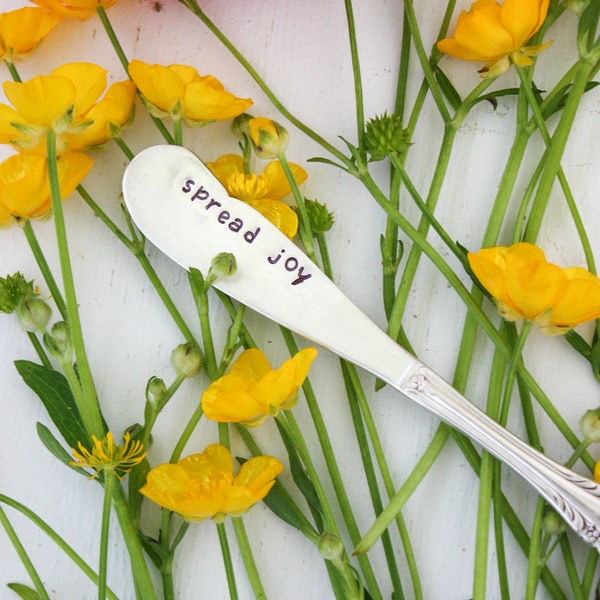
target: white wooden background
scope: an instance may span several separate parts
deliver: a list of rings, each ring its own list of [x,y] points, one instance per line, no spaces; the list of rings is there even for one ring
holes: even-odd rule
[[[65,205],[85,336],[106,419],[116,435],[142,417],[145,383],[152,374],[170,380],[169,354],[182,339],[136,263],[75,195]],[[351,70],[343,2],[247,0],[240,2],[202,2],[205,9],[242,50],[292,112],[342,149],[338,136],[355,141]],[[0,492],[23,502],[50,523],[95,567],[102,494],[100,487],[71,472],[49,455],[36,436],[35,422],[51,425],[38,400],[21,381],[11,361],[36,357],[14,318],[0,315]],[[466,600],[471,595],[477,479],[451,441],[405,509],[427,599]],[[337,218],[329,240],[337,284],[378,324],[385,326],[381,302],[379,240],[385,216],[359,184],[330,167],[305,162],[321,151],[292,128],[288,158],[309,170],[304,194],[327,203]],[[278,117],[262,93],[223,47],[176,0],[123,0],[107,12],[129,57],[152,63],[187,63],[216,76],[236,95],[254,98],[252,113]],[[486,102],[476,106],[461,132],[437,214],[454,239],[476,250],[513,132],[515,105],[506,98],[494,113]],[[246,523],[269,598],[331,599],[322,559],[310,544],[261,505],[250,512]],[[447,378],[451,377],[464,315],[462,303],[428,262],[424,260],[406,312],[405,327],[420,357]],[[402,2],[356,0],[355,8],[368,117],[392,110],[401,35]],[[598,385],[587,366],[560,338],[546,339],[534,331],[526,350],[527,363],[575,431],[582,412],[598,405]],[[366,531],[373,519],[335,357],[322,350],[313,370],[314,380],[361,528]],[[439,421],[390,389],[373,394],[373,380],[363,375],[395,479],[400,485],[427,445]],[[586,222],[596,255],[600,257],[600,168],[598,92],[586,97],[563,163]],[[23,80],[70,61],[93,61],[110,70],[111,81],[125,77],[97,19],[86,22],[66,22],[26,61],[18,64]],[[182,545],[175,573],[180,600],[228,597],[214,526],[208,521],[192,527]],[[55,599],[94,599],[93,587],[45,537],[12,511],[7,511]],[[206,383],[203,379],[187,383],[158,421],[150,458],[155,465],[165,459]],[[564,266],[584,264],[579,244],[558,193],[539,241],[550,259]],[[441,123],[432,105],[426,105],[407,166],[422,194],[426,191],[441,136]],[[125,162],[116,147],[95,157],[95,167],[84,184],[108,213],[119,219],[118,195]],[[548,90],[574,55],[574,18],[564,17],[554,46],[540,57],[535,81]],[[0,272],[2,276],[19,270],[43,284],[21,230],[15,228],[1,232]],[[184,133],[188,146],[207,161],[237,149],[226,123]],[[195,320],[184,272],[151,247],[149,256],[191,323]],[[122,599],[132,598],[124,550],[115,527],[110,548],[110,585]],[[13,597],[5,583],[28,579],[5,535],[0,532],[0,599]],[[274,364],[286,356],[278,330],[261,319],[251,317],[252,329]],[[426,48],[433,44],[445,3],[432,0],[416,3]],[[519,477],[505,473],[507,492],[530,524],[536,495]],[[467,395],[481,407],[485,402],[489,349],[483,338],[478,348],[478,364]],[[476,65],[449,60],[444,65],[460,91],[466,94],[477,82]],[[135,152],[160,141],[145,118],[139,118],[125,137]],[[545,450],[560,462],[571,453],[552,426],[541,419]],[[521,597],[526,562],[507,534],[515,598]],[[57,265],[52,222],[35,223],[35,229],[52,264]],[[199,451],[217,438],[214,424],[203,423],[190,442],[188,452]],[[390,595],[382,552],[376,547],[372,556],[385,594]],[[237,554],[241,598],[252,597]],[[524,436],[519,410],[512,411],[510,429]],[[257,433],[267,448],[275,428],[270,423]],[[414,67],[408,92],[413,99],[421,74]],[[498,598],[494,569],[490,568],[489,599]],[[2,11],[24,6],[24,0],[2,0]],[[302,400],[295,410],[300,420],[309,423]],[[387,180],[385,165],[374,167],[383,184]],[[505,75],[501,85],[517,84],[515,73]],[[213,314],[216,324],[227,318],[218,306]],[[148,530],[157,522],[151,510],[146,517]],[[305,431],[319,456],[310,425]],[[411,586],[406,577],[405,590],[410,598]]]

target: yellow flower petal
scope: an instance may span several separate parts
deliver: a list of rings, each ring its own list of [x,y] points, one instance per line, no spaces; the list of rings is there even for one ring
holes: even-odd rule
[[[119,0],[30,0],[35,4],[47,8],[60,15],[67,18],[76,18],[81,20],[85,20],[95,15],[98,7],[101,6],[106,9],[116,4]]]
[[[22,57],[34,50],[37,46],[58,24],[62,20],[62,16],[37,7],[24,7],[19,9],[0,14],[0,59]]]
[[[25,122],[41,127],[53,128],[56,122],[62,119],[73,105],[77,95],[77,91],[73,83],[65,77],[51,76],[37,76],[23,83],[7,81],[2,86],[7,97]]]
[[[246,350],[236,360],[227,374],[218,379],[209,386],[202,396],[202,407],[207,418],[222,422],[239,422],[255,426],[271,415],[273,409],[286,409],[289,402],[295,395],[307,376],[309,368],[317,353],[314,348],[308,348],[299,352],[292,359],[286,360],[279,369],[272,369],[263,353],[257,349]]]
[[[297,232],[298,226],[298,219],[297,215],[289,206],[278,200],[253,200],[248,202],[251,206],[265,217],[289,238],[292,239]]]
[[[241,99],[226,91],[217,88],[205,81],[196,80],[189,83],[185,86],[183,98],[183,112],[185,120],[193,122],[203,122],[229,119],[243,113],[252,103],[252,99]]]
[[[74,119],[78,118],[89,110],[103,93],[107,84],[107,71],[101,67],[92,63],[80,62],[63,64],[52,71],[51,76],[63,77],[71,81],[75,88],[76,94],[74,105]]]
[[[541,26],[546,16],[549,4],[549,0],[504,0],[500,10],[500,19],[502,24],[510,33],[513,38],[513,44],[514,48],[520,48],[536,33]]]
[[[473,3],[469,12],[463,11],[459,16],[454,36],[439,41],[437,45],[441,52],[466,60],[485,62],[485,67],[480,71],[484,77],[497,76],[509,67],[509,56],[516,64],[526,65],[532,62],[524,50],[524,45],[542,25],[547,13],[549,0],[506,0],[501,4],[495,0],[479,0]]]
[[[170,113],[175,107],[178,101],[182,101],[184,89],[184,83],[179,74],[174,70],[158,64],[150,65],[136,60],[132,60],[129,65],[129,73],[141,94],[152,104],[165,112]]]
[[[18,154],[10,157],[0,164],[0,202],[10,214],[21,219],[34,218],[40,218],[46,215],[51,207],[51,203],[46,161],[45,157],[29,154]],[[76,153],[69,153],[60,157],[57,162],[60,191],[63,199],[69,196],[90,170],[93,162],[91,158],[84,154]]]
[[[556,325],[563,326],[573,326],[591,320],[600,318],[600,279],[585,269],[574,267],[562,269],[567,280],[562,293],[558,300],[552,307],[551,322]]]
[[[253,457],[243,464],[237,477],[233,477],[233,461],[229,452],[224,446],[213,444],[201,454],[195,454],[183,459],[177,464],[164,464],[154,468],[148,474],[146,484],[140,489],[141,493],[164,508],[177,512],[189,521],[195,521],[210,517],[217,518],[224,514],[238,515],[242,513],[266,496],[283,467],[277,459],[266,456]]]

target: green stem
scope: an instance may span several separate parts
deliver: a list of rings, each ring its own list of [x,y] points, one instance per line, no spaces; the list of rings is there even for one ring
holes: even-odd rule
[[[27,332],[27,335],[35,350],[41,363],[48,369],[53,369],[53,366],[42,344],[37,337],[36,333],[32,332]]]
[[[78,407],[84,424],[89,435],[95,434],[98,438],[103,437],[104,428],[93,380],[86,353],[83,337],[67,239],[67,235],[58,176],[56,148],[56,137],[53,130],[48,130],[46,138],[46,144],[49,180],[55,228],[65,295],[67,317],[83,395],[83,402]]]
[[[126,74],[129,76],[128,65],[129,67],[129,62],[115,32],[103,6],[99,5],[96,10],[108,37]],[[160,119],[150,115],[151,118],[163,137],[169,144],[173,144],[173,138]]]
[[[132,522],[123,489],[120,485],[115,485],[113,489],[113,493],[112,497],[114,509],[117,516],[130,559],[131,565],[131,570],[136,588],[139,592],[143,600],[158,600],[157,593],[153,586],[152,579],[145,560],[144,554],[137,529]]]
[[[339,507],[344,519],[352,543],[356,544],[360,538],[360,532],[352,508],[335,456],[331,440],[310,381],[307,379],[303,385],[303,390],[318,438]],[[369,559],[365,557],[359,557],[361,567],[367,583],[376,581]],[[290,354],[294,355],[299,351],[293,336],[289,330],[281,328],[282,333]]]
[[[107,469],[103,471],[105,476],[104,485],[104,495],[102,516],[100,542],[99,563],[98,600],[104,600],[106,596],[107,561],[108,555],[109,530],[111,510],[112,493],[116,476],[113,471]]]
[[[0,502],[17,510],[27,518],[42,532],[49,537],[52,542],[63,551],[66,556],[96,585],[98,584],[98,576],[93,570],[79,555],[70,545],[65,542],[63,538],[35,513],[25,506],[12,498],[0,494]],[[118,600],[117,596],[109,589],[107,589],[107,597],[111,600]]]
[[[77,187],[77,191],[92,211],[117,238],[120,242],[124,244],[137,260],[175,323],[187,342],[197,343],[194,336],[168,292],[144,251],[144,239],[135,238],[132,240],[122,231],[93,199],[89,193],[81,185]],[[125,213],[126,218],[129,220],[129,214]]]
[[[27,572],[35,588],[40,600],[51,600],[47,592],[39,575],[20,540],[10,522],[4,510],[0,507],[0,522]]]
[[[45,281],[49,291],[64,321],[67,319],[67,309],[59,287],[47,262],[45,256],[37,239],[30,220],[27,220],[22,228],[33,255]]]
[[[217,365],[214,342],[212,332],[209,316],[209,305],[206,281],[203,275],[197,269],[188,271],[188,279],[196,307],[199,321],[203,344],[205,363],[204,367],[211,382],[215,379],[217,370]]]
[[[357,136],[358,146],[362,153],[363,144],[364,124],[365,120],[364,113],[363,90],[360,67],[360,63],[357,43],[355,23],[352,4],[352,0],[344,0],[346,15],[347,26],[349,37],[353,73]]]
[[[231,554],[224,523],[217,522],[216,525],[221,551],[227,579],[230,598],[232,600],[238,600],[238,594],[235,579],[235,575],[231,558]]]
[[[23,82],[20,76],[16,67],[12,61],[5,59],[3,61],[7,67],[11,76],[13,80],[14,81],[19,83]]]
[[[174,144],[179,146],[183,146],[183,122],[182,118],[173,119],[174,137],[173,135]]]
[[[231,519],[235,534],[245,567],[254,595],[257,600],[262,600],[267,598],[266,594],[261,582],[253,555],[252,549],[251,549],[242,517],[232,517]]]
[[[222,32],[207,16],[197,3],[197,0],[178,0],[183,4],[196,16],[200,19],[216,38],[220,41],[242,66],[257,84],[277,110],[292,124],[328,152],[334,156],[348,168],[353,167],[352,161],[346,157],[343,153],[328,142],[307,126],[290,112],[277,97],[263,79],[248,61]]]
[[[323,487],[307,446],[292,411],[285,411],[276,417],[278,423],[292,442],[307,472],[308,477],[313,485],[318,498],[323,518],[325,533],[333,535],[339,539],[343,539],[338,527],[328,498]],[[367,586],[372,597],[382,600],[381,592],[379,590],[379,586],[369,565],[368,569],[361,565]],[[345,567],[340,573],[347,586],[355,588],[354,576],[350,573],[350,565],[345,563]]]
[[[539,579],[540,571],[539,563],[541,556],[542,523],[545,506],[544,500],[540,498],[537,504],[534,520],[528,558],[528,569],[525,590],[524,600],[534,600]]]
[[[547,151],[544,163],[544,171],[537,188],[531,213],[525,230],[524,241],[533,241],[537,238],[545,211],[555,179],[560,167],[560,162],[582,97],[585,92],[590,75],[594,68],[594,62],[585,58],[581,58],[575,73],[573,83],[569,93],[558,124],[551,139],[551,143]]]
[[[310,228],[310,224],[304,198],[295,179],[290,165],[284,153],[280,153],[277,157],[283,169],[292,191],[297,207],[299,218],[299,229],[300,237],[306,252],[309,257],[313,262],[317,263],[313,242],[312,233]]]
[[[193,432],[197,426],[203,414],[202,404],[199,401],[198,404],[180,436],[172,452],[170,459],[170,463],[176,463],[180,458]]]
[[[440,424],[427,449],[423,454],[415,467],[388,505],[378,517],[354,549],[354,554],[360,555],[367,552],[382,534],[405,504],[419,485],[442,450],[448,438],[449,430],[448,425]]]

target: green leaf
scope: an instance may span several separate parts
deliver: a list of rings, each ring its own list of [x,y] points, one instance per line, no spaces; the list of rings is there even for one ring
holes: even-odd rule
[[[435,67],[433,72],[442,92],[445,96],[454,110],[456,110],[462,105],[462,99],[454,86],[444,73],[439,67]]]
[[[10,583],[6,586],[13,591],[23,600],[41,600],[41,596],[33,589],[23,584],[15,583]]]
[[[306,521],[300,518],[297,512],[299,509],[293,507],[293,501],[289,496],[281,483],[277,482],[263,500],[263,503],[277,516],[282,520],[300,531],[304,531],[306,526]]]
[[[38,422],[36,425],[38,436],[46,448],[61,462],[70,468],[83,475],[89,478],[90,474],[83,469],[84,468],[74,466],[71,462],[73,458],[65,448],[60,443],[48,428],[43,424]]]
[[[161,569],[165,563],[170,557],[168,549],[161,545],[159,541],[151,537],[142,535],[140,538],[143,548],[151,560],[158,569]]]
[[[21,360],[15,362],[15,366],[25,382],[39,397],[53,422],[69,447],[77,447],[78,442],[85,442],[89,439],[78,410],[67,380],[60,372],[29,361]]]
[[[600,15],[600,2],[596,0],[590,2],[581,15],[578,26],[578,39],[581,39],[588,34],[592,28],[596,29]]]
[[[559,90],[555,95],[544,107],[542,113],[545,119],[562,110],[567,101],[571,84],[568,84]],[[589,91],[600,85],[600,82],[595,81],[591,81],[586,84],[584,93]]]
[[[319,532],[323,532],[322,513],[322,508],[313,484],[304,469],[302,463],[292,442],[277,421],[275,420],[287,451],[289,460],[292,477],[296,485],[305,498],[309,506]]]

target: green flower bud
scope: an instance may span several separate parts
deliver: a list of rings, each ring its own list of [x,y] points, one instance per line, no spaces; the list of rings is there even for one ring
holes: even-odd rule
[[[146,398],[149,403],[155,404],[160,401],[167,389],[167,387],[163,379],[154,376],[149,379],[146,388]]]
[[[202,365],[203,356],[199,348],[194,344],[190,342],[177,346],[171,356],[171,364],[177,373],[177,374],[187,378],[193,377],[199,373]]]
[[[583,416],[580,421],[580,427],[585,439],[591,442],[600,442],[600,408],[592,410],[588,410]]]
[[[47,348],[52,355],[59,360],[65,360],[70,358],[72,351],[70,331],[67,323],[63,321],[60,321],[53,324],[49,333],[44,335],[44,342]]]
[[[212,259],[210,268],[206,278],[206,285],[210,287],[214,281],[220,277],[228,277],[234,275],[237,269],[237,266],[235,256],[231,253],[224,252],[218,254]]]
[[[589,4],[589,0],[565,0],[565,3],[568,10],[580,17]]]
[[[365,149],[370,156],[370,161],[378,161],[383,159],[393,153],[401,153],[407,149],[410,144],[410,138],[407,130],[403,129],[401,117],[395,114],[387,115],[387,112],[382,115],[374,118],[367,122],[363,141]]]
[[[326,533],[320,538],[318,546],[319,552],[325,560],[337,560],[341,558],[344,552],[344,546],[342,541],[337,536]]]
[[[313,235],[318,235],[330,230],[334,222],[334,214],[328,210],[325,203],[321,204],[316,200],[305,199],[305,205],[308,215],[310,227]]]
[[[544,514],[542,522],[542,527],[545,533],[552,536],[561,534],[566,530],[567,526],[565,522],[559,515],[556,511],[550,509]]]
[[[250,136],[250,131],[249,124],[250,120],[254,119],[255,117],[248,113],[243,113],[233,119],[231,127],[233,133],[239,137]]]
[[[24,276],[18,272],[13,275],[9,275],[5,278],[0,278],[0,312],[9,314],[15,311],[20,302],[27,298],[35,298],[37,294],[34,289],[33,281],[26,281]]]
[[[37,298],[25,298],[19,304],[16,309],[16,313],[19,323],[24,330],[30,332],[45,331],[51,316],[52,311],[50,307],[44,300]]]
[[[278,123],[267,118],[263,117],[252,118],[248,121],[249,135],[253,145],[256,155],[261,158],[270,159],[275,158],[286,151],[289,136],[287,130]]]

